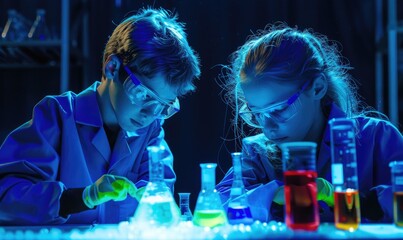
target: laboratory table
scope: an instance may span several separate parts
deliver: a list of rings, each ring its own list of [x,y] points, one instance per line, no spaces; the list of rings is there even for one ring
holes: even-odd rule
[[[211,228],[199,227],[195,226],[190,222],[182,222],[176,226],[166,227],[149,227],[139,224],[124,222],[116,224],[82,225],[37,226],[0,226],[0,239],[4,240],[19,239],[17,240],[30,239],[89,239],[403,239],[403,228],[399,228],[392,224],[361,224],[359,228],[354,232],[344,231],[336,229],[332,223],[322,223],[317,231],[312,232],[306,231],[293,231],[289,229],[282,223],[277,222],[263,223],[257,221],[251,225],[228,225],[220,227]]]

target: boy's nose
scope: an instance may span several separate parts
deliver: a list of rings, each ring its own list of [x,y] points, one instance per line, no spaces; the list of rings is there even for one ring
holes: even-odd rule
[[[142,108],[141,112],[149,117],[157,117],[161,113],[163,106],[160,104],[156,102],[152,102],[154,103],[148,103],[143,105]]]

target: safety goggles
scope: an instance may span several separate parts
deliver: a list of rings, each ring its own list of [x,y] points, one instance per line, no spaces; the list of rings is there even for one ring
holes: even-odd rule
[[[152,114],[157,117],[163,119],[167,119],[179,111],[180,109],[179,99],[177,97],[173,102],[169,102],[161,98],[155,93],[144,85],[141,82],[126,65],[122,65],[129,76],[123,83],[124,89],[132,104],[142,107],[144,109],[149,109]]]
[[[265,118],[270,118],[279,123],[283,123],[289,120],[294,117],[300,108],[301,104],[299,97],[309,84],[312,81],[308,79],[298,91],[289,98],[287,100],[274,104],[263,109],[257,110],[252,111],[246,103],[240,108],[239,113],[243,120],[249,125],[256,128],[263,128]]]

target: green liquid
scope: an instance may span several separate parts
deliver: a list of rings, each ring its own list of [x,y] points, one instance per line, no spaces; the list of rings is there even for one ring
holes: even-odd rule
[[[200,211],[195,211],[193,219],[193,222],[195,225],[207,227],[213,227],[217,226],[224,225],[227,223],[227,218],[225,212],[222,210],[198,210]]]

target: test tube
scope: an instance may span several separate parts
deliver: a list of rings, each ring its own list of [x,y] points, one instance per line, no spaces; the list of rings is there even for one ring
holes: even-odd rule
[[[355,136],[355,120],[344,118],[337,118],[329,121],[330,128],[331,142],[332,175],[332,182],[335,188],[334,197],[334,208],[335,224],[336,228],[344,230],[353,231],[357,229],[361,221],[360,212],[359,195],[357,171]]]

